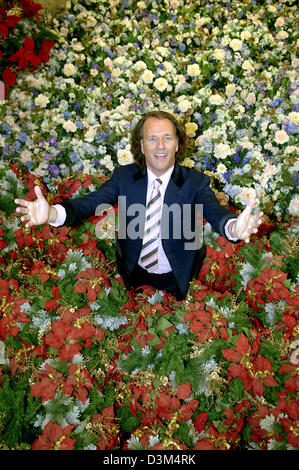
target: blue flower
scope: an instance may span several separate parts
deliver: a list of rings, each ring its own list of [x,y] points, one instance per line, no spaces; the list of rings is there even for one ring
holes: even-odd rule
[[[76,127],[82,129],[84,128],[84,124],[80,121],[77,121],[76,123]]]
[[[11,131],[11,126],[7,123],[3,123],[2,127],[4,131],[9,132]]]
[[[17,136],[17,137],[20,142],[26,142],[27,138],[28,137],[26,133],[22,132]]]
[[[78,154],[75,152],[73,152],[70,156],[71,161],[75,163],[79,160]]]
[[[298,127],[295,123],[291,123],[287,126],[286,131],[287,132],[292,134],[296,134],[298,131]]]

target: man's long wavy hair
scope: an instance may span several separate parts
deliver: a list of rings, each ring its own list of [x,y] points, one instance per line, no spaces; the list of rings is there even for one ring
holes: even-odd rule
[[[187,136],[184,125],[178,122],[176,118],[171,114],[167,112],[158,110],[159,111],[151,111],[145,114],[139,121],[134,128],[131,135],[131,150],[134,157],[134,163],[137,167],[142,169],[146,167],[144,154],[142,153],[141,146],[141,142],[140,142],[143,137],[143,127],[146,120],[152,117],[158,119],[167,119],[173,123],[178,141],[178,150],[175,157],[177,162],[181,162],[184,158],[187,147]]]

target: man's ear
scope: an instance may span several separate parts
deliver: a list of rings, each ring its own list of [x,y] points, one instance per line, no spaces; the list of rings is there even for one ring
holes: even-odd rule
[[[141,150],[142,154],[144,154],[143,139],[141,139],[140,142]]]

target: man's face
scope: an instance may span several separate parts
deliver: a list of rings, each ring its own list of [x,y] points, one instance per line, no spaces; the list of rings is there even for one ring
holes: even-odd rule
[[[178,149],[178,140],[173,123],[167,119],[159,119],[152,117],[145,121],[143,128],[143,137],[141,140],[141,150],[145,157],[146,166],[157,176],[160,176],[166,172],[175,162],[175,155]]]

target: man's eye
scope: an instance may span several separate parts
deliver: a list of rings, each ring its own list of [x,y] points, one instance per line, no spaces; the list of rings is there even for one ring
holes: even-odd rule
[[[156,140],[155,137],[150,137],[149,136],[148,141],[153,142]]]
[[[166,141],[168,142],[172,140],[172,137],[170,136],[166,136],[165,138],[165,142]]]

